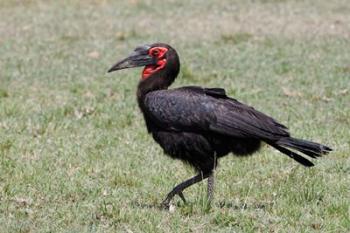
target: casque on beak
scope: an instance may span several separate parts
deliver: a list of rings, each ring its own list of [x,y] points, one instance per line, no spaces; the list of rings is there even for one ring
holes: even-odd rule
[[[148,54],[148,50],[145,46],[141,48],[139,47],[131,54],[126,58],[118,62],[109,69],[108,72],[111,72],[123,69],[137,67],[149,65],[155,65],[157,62],[156,58],[153,57]]]

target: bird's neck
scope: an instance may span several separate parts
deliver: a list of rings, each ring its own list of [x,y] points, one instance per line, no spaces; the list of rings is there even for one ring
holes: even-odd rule
[[[138,85],[137,93],[137,97],[139,102],[142,101],[147,94],[153,91],[162,90],[168,89],[168,88],[173,82],[175,78],[176,77],[172,77],[166,76],[166,72],[160,72],[153,75],[152,75],[145,79],[141,79]]]
[[[159,90],[166,90],[171,84],[171,82],[167,82],[162,78],[153,76],[146,79],[141,79],[138,86],[137,93],[137,97],[138,105],[140,109],[143,114],[144,118],[148,131],[148,132],[152,132],[153,126],[151,119],[150,120],[146,109],[145,102],[145,98],[148,93]]]
[[[173,83],[177,76],[179,72],[180,68],[180,63],[176,53],[171,53],[167,58],[166,65],[160,69],[153,73],[148,76],[143,76],[140,81],[138,86],[137,95],[138,102],[141,109],[143,112],[143,101],[146,95],[151,92],[159,90],[166,90]]]

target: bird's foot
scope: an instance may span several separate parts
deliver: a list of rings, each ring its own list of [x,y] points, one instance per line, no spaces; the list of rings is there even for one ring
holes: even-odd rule
[[[170,200],[165,199],[165,201],[164,199],[160,205],[161,210],[162,209],[169,210],[170,208]]]
[[[180,191],[176,193],[172,193],[172,195],[168,195],[167,198],[164,199],[161,204],[161,208],[163,209],[170,210],[172,205],[170,203],[173,198],[176,194],[179,195],[179,196],[185,204],[187,203],[185,198],[182,192],[183,191]]]
[[[169,200],[169,202],[166,200],[165,200],[161,203],[160,208],[161,210],[165,210],[170,212],[171,213],[175,212],[176,207],[174,206],[176,205],[171,204]]]

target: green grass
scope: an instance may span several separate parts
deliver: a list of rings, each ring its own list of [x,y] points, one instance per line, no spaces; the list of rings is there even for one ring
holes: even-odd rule
[[[115,1],[101,0],[73,1],[0,0],[0,232],[349,232],[350,141],[350,8],[347,0],[305,2],[293,0],[225,1]],[[201,85],[211,87],[225,87],[230,95],[274,117],[289,127],[294,136],[322,142],[334,148],[334,152],[317,161],[314,168],[306,169],[270,148],[265,147],[255,156],[244,158],[229,156],[221,160],[217,172],[215,199],[213,207],[208,209],[205,204],[206,183],[194,186],[184,192],[190,204],[183,205],[179,198],[175,198],[176,210],[172,213],[160,210],[156,207],[174,185],[193,175],[193,171],[180,162],[169,159],[147,133],[136,103],[135,94],[140,70],[129,70],[109,75],[105,72],[113,63],[127,55],[137,45],[157,41],[165,42],[174,46],[180,54],[183,70],[174,86],[189,85]]]

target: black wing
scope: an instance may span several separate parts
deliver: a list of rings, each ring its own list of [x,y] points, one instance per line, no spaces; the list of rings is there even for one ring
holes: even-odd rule
[[[280,124],[270,117],[260,112],[249,106],[243,104],[234,99],[227,97],[224,89],[216,88],[212,88],[208,89],[199,87],[183,87],[178,89],[154,91],[146,95],[144,102],[146,111],[152,122],[162,129],[180,131],[210,131],[234,137],[245,138],[256,138],[268,140],[276,140],[289,135],[286,127]]]

